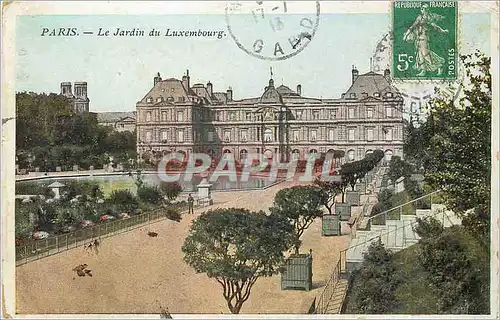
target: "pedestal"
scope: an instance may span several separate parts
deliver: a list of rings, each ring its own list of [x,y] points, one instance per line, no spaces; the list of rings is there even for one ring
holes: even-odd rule
[[[346,194],[346,202],[351,205],[358,206],[360,205],[360,193],[357,191],[347,191]]]
[[[341,231],[340,216],[338,215],[323,215],[322,220],[322,236],[337,236],[341,235]]]
[[[348,203],[336,203],[335,206],[335,214],[339,216],[340,217],[340,221],[349,221],[351,214],[351,205]]]

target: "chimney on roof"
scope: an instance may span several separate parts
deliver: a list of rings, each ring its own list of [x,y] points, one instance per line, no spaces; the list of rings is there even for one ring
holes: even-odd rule
[[[352,82],[353,84],[359,75],[359,73],[355,66],[353,64],[352,69]]]
[[[232,101],[233,99],[233,91],[231,87],[230,86],[227,90],[226,97],[227,97],[227,101]]]
[[[299,96],[301,95],[301,84],[298,84],[297,86],[297,90],[296,91]]]
[[[187,91],[190,89],[190,83],[189,70],[186,70],[186,76],[185,74],[182,78],[182,84]]]
[[[213,86],[211,82],[209,81],[207,84],[207,90],[210,97],[212,97],[213,93]]]
[[[72,86],[71,82],[62,82],[61,85],[61,95],[70,96],[72,95]]]
[[[157,83],[161,81],[162,81],[162,79],[159,72],[158,71],[157,76],[154,77],[154,85],[155,87]]]

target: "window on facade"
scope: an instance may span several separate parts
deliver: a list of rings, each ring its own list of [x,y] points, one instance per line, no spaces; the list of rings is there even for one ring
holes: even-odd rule
[[[242,142],[246,142],[248,139],[247,134],[247,130],[241,130],[240,133],[240,139]]]
[[[152,97],[148,97],[146,101],[148,102],[146,103],[152,103],[153,102],[153,98]]]
[[[273,137],[273,133],[271,129],[270,130],[269,128],[264,130],[264,141],[267,142],[271,142]]]
[[[353,150],[349,150],[347,153],[347,157],[349,162],[351,162],[355,160],[355,151]]]
[[[299,141],[300,139],[300,134],[298,130],[294,130],[293,133],[293,140],[295,141]]]
[[[208,131],[207,134],[207,139],[209,142],[213,142],[214,140],[214,132],[212,131]]]
[[[156,100],[156,102],[160,102],[164,100],[163,99],[162,97],[158,97]]]
[[[224,140],[226,143],[230,142],[231,131],[229,130],[225,130],[224,133]]]
[[[386,107],[386,115],[388,118],[392,117],[392,107]]]
[[[355,98],[356,96],[356,94],[354,93],[350,93],[350,98]]]
[[[236,113],[234,112],[229,112],[228,115],[228,120],[231,121],[235,121],[236,119]]]
[[[182,96],[177,99],[181,102],[184,102],[185,101],[185,97],[183,96]]]
[[[376,92],[374,93],[374,97],[380,97],[380,93]]]
[[[383,128],[384,136],[386,141],[391,141],[392,139],[392,128],[385,127]]]
[[[337,117],[337,109],[332,109],[334,110],[330,110],[330,119],[336,119]]]
[[[348,140],[352,141],[355,140],[355,130],[354,128],[350,128],[349,130],[348,128]]]
[[[334,129],[329,129],[328,134],[328,140],[330,141],[334,141],[334,131],[335,133]]]
[[[167,113],[166,111],[162,111],[161,115],[162,121],[167,121]]]
[[[182,120],[183,122],[183,111],[178,111],[177,114],[177,121],[181,122]]]
[[[368,108],[367,111],[367,118],[373,118],[373,108]]]
[[[312,116],[313,120],[319,120],[320,116],[320,114],[319,110],[313,110],[312,112]]]
[[[252,119],[252,113],[250,112],[246,112],[245,115],[245,117],[247,121],[251,121]]]
[[[221,111],[217,111],[216,114],[216,121],[222,121],[222,113]]]
[[[151,142],[152,140],[152,132],[150,131],[146,131],[146,140],[147,142]]]
[[[152,115],[150,111],[146,112],[146,120],[147,122],[151,121],[151,117]]]
[[[354,108],[349,108],[348,111],[348,115],[349,119],[353,119],[355,116]]]
[[[261,134],[260,127],[257,127],[257,141],[261,141]]]
[[[167,139],[167,131],[162,131],[161,136],[162,141],[166,141]]]
[[[184,130],[180,129],[182,130],[178,130],[177,133],[177,141],[180,142],[184,142]]]
[[[366,137],[367,141],[373,141],[373,132],[374,132],[372,128],[368,128],[366,132],[367,136]]]
[[[317,135],[317,131],[315,130],[311,130],[310,133],[310,140],[312,141],[316,141]]]
[[[301,110],[297,110],[296,113],[296,120],[301,120],[302,118],[303,111]]]

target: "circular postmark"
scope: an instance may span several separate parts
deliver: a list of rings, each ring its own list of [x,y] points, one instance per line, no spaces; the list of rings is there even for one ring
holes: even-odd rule
[[[441,95],[453,101],[457,100],[460,94],[465,75],[464,73],[463,66],[459,61],[457,64],[457,79],[432,79],[404,80],[396,78],[392,78],[392,84],[400,93],[404,100],[404,113],[411,115],[418,115],[424,111],[428,102],[436,95],[436,89],[438,89]],[[384,72],[384,70],[390,70],[393,63],[392,51],[393,41],[393,32],[387,32],[377,44],[372,57],[372,70],[375,72]]]
[[[305,49],[314,36],[319,24],[320,6],[319,1],[309,2],[264,1],[229,2],[225,10],[228,31],[238,47],[248,54],[260,59],[273,61],[289,59]]]

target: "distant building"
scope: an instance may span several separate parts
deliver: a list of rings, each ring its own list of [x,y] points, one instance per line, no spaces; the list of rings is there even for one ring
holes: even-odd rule
[[[113,129],[119,132],[126,131],[134,132],[136,127],[136,112],[135,111],[131,112],[105,112],[97,113],[97,118],[100,125],[113,127]]]
[[[336,150],[344,151],[346,162],[362,159],[366,154],[378,149],[385,151],[387,161],[394,155],[403,156],[403,97],[391,83],[389,69],[382,74],[371,72],[360,75],[357,69],[353,67],[350,88],[339,98],[322,99],[304,97],[302,85],[298,85],[295,91],[284,85],[275,86],[274,79],[270,79],[261,96],[239,100],[233,99],[233,91],[230,87],[226,92],[214,92],[212,83],[191,85],[188,71],[181,80],[173,78],[162,80],[159,73],[154,79],[153,86],[136,105],[137,115],[137,151],[140,156],[145,153],[162,154],[175,151],[185,153],[202,152],[215,156],[231,152],[237,160],[242,160],[250,153],[263,153],[270,157],[278,155],[283,159],[297,158],[306,160],[309,153],[328,153]]]
[[[74,95],[72,92],[72,86],[71,82],[61,82],[61,94],[67,97],[71,102],[73,106],[74,111],[76,114],[80,114],[84,112],[89,112],[89,105],[90,101],[87,95],[87,82],[74,82]]]

